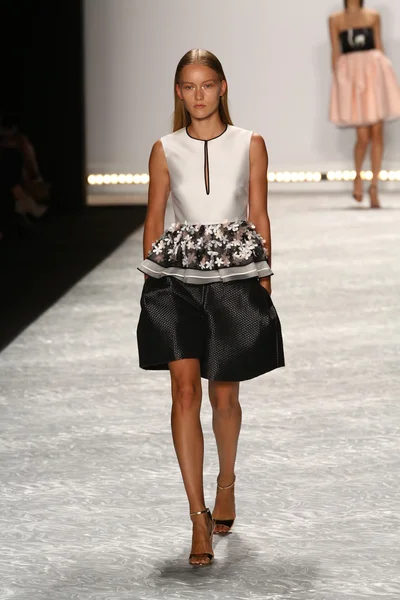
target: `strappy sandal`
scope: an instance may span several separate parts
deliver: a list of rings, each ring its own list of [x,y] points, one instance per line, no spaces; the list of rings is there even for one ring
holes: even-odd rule
[[[189,563],[193,566],[200,567],[204,566],[208,566],[212,564],[214,557],[214,553],[207,552],[205,553],[191,553],[189,557]],[[214,521],[208,508],[201,511],[190,513],[190,517],[196,516],[204,514],[207,514],[209,522],[211,520],[210,528],[211,532],[210,533],[210,541],[212,541],[213,534],[214,528]],[[191,562],[195,559],[202,559],[204,558],[208,559],[208,562],[199,563],[197,562]]]
[[[363,198],[363,193],[357,193],[353,191],[352,197],[358,202],[361,202]],[[354,180],[354,184],[357,182],[362,182],[362,180],[360,176],[356,176]]]
[[[375,184],[371,184],[368,191],[369,191],[370,199],[370,208],[373,209],[380,209],[381,207],[380,202],[379,204],[379,200],[377,197],[377,193],[376,196],[375,201],[372,200],[372,196],[371,193],[373,190],[376,194],[377,190],[377,185]]]
[[[231,530],[233,526],[235,519],[236,518],[225,520],[223,520],[214,518],[214,522],[216,527],[218,525],[222,526],[227,529],[223,531],[215,531],[215,527],[214,528],[214,534],[223,535],[228,534]],[[236,478],[236,476],[233,481],[230,485],[226,486],[220,486],[218,482],[217,480],[217,488],[220,490],[225,490],[230,489],[234,486]]]

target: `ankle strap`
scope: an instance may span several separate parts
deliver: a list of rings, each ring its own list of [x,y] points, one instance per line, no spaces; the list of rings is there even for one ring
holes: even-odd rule
[[[236,478],[236,476],[234,476],[234,480],[233,481],[230,485],[226,486],[220,486],[217,479],[217,485],[218,489],[224,490],[232,488],[234,486]]]
[[[209,508],[207,508],[205,509],[200,511],[189,513],[190,516],[194,516],[203,514],[211,512],[209,510]]]

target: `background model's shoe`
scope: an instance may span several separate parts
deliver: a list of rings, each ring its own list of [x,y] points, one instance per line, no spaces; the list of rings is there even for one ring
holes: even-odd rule
[[[369,188],[370,202],[370,208],[374,209],[378,209],[381,208],[378,197],[377,192],[377,185],[375,184],[371,184]]]
[[[354,187],[352,196],[357,202],[361,202],[363,198],[362,183],[361,177],[360,176],[356,176],[354,180]]]

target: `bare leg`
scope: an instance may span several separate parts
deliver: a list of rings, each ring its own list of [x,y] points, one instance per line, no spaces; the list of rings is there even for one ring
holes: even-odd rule
[[[239,401],[239,382],[209,382],[209,396],[213,411],[213,428],[217,445],[220,469],[218,479],[218,483],[223,487],[229,486],[234,481],[235,465],[239,435],[241,427],[242,413]],[[224,490],[218,489],[213,515],[214,519],[227,520],[235,519],[235,510],[234,487]],[[223,525],[217,525],[215,529],[216,533],[222,533],[228,529]]]
[[[370,190],[371,208],[380,208],[378,197],[377,187],[379,179],[379,174],[381,169],[384,146],[383,133],[383,122],[375,123],[371,128],[371,166],[373,177]]]
[[[200,418],[201,400],[201,385],[199,360],[194,359],[185,359],[169,363],[171,379],[172,403],[171,421],[173,441],[189,503],[190,513],[200,511],[205,508],[203,485],[203,468],[204,446],[203,435]],[[193,523],[192,554],[199,555],[191,560],[192,564],[208,564],[210,560],[205,553],[212,553],[212,546],[210,538],[211,521],[206,514],[192,516]]]
[[[362,199],[362,189],[363,187],[361,177],[361,172],[366,153],[370,140],[371,134],[370,127],[356,127],[357,138],[356,143],[354,149],[354,157],[355,165],[356,177],[354,181],[354,185],[353,196],[356,201],[360,202]]]

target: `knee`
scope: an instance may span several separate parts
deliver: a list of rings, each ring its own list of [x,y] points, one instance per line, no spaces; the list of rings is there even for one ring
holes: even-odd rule
[[[235,412],[240,411],[240,405],[236,394],[210,394],[210,402],[214,413],[220,415],[229,415]]]
[[[186,383],[175,381],[172,386],[172,392],[173,406],[182,410],[199,410],[201,403],[201,391],[197,384],[191,383]]]
[[[371,139],[371,136],[369,132],[362,132],[357,135],[357,143],[360,147],[365,148],[367,147]]]
[[[378,127],[380,128],[374,128],[372,129],[371,138],[372,143],[382,143],[383,139],[383,133],[382,128]]]

